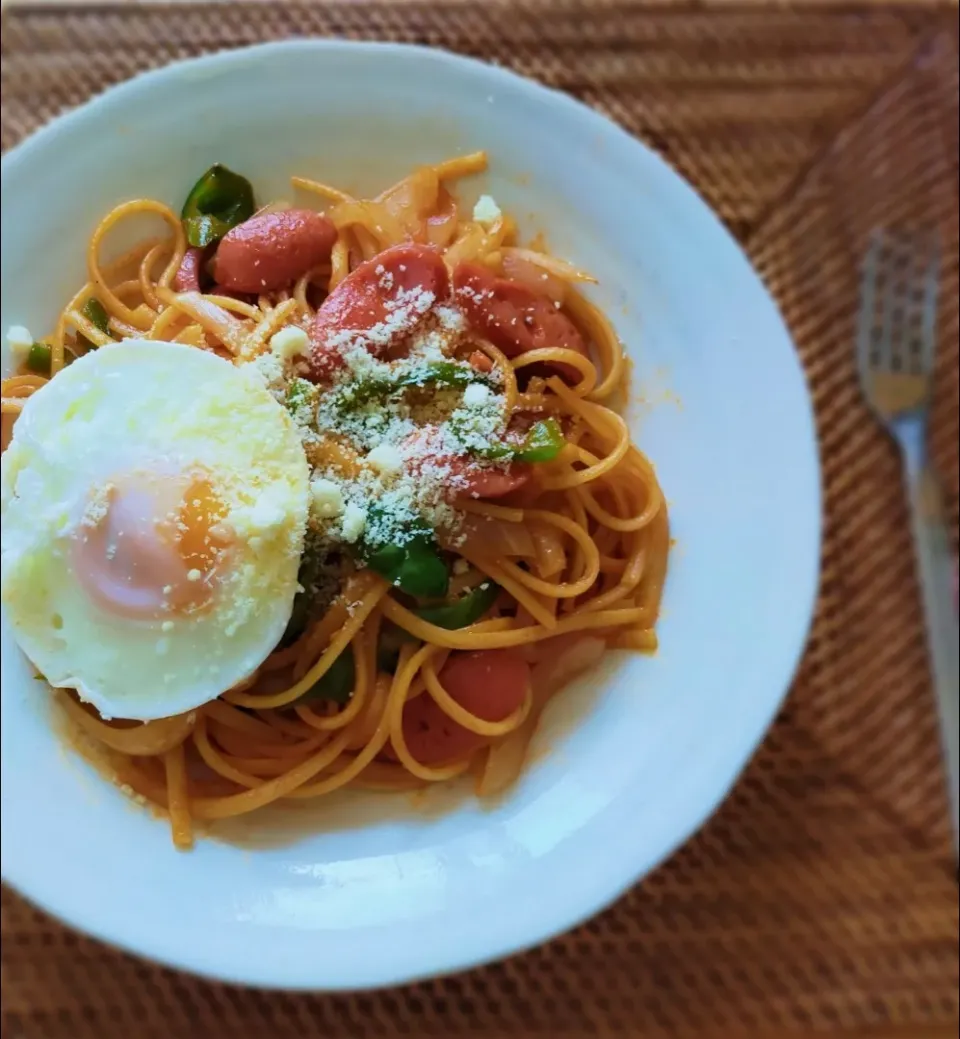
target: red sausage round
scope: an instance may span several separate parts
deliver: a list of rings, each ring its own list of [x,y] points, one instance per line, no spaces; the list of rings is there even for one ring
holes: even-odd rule
[[[186,250],[173,280],[173,288],[175,292],[183,292],[190,291],[199,292],[201,287],[200,278],[205,253],[205,249],[198,247],[188,247]]]
[[[441,684],[454,701],[470,713],[487,721],[502,721],[519,709],[523,702],[530,679],[530,666],[517,650],[501,649],[453,654],[438,676]],[[449,718],[427,692],[405,705],[403,717],[403,736],[411,755],[422,764],[433,765],[463,757],[489,742],[489,738],[473,733]]]
[[[513,461],[506,469],[492,468],[482,468],[467,458],[453,458],[446,461],[454,477],[463,478],[468,482],[466,487],[459,486],[461,480],[457,479],[456,497],[497,498],[508,494],[524,486],[530,480],[531,470],[529,465]]]
[[[316,378],[329,377],[342,363],[342,351],[352,338],[364,342],[370,352],[379,355],[413,332],[426,316],[436,302],[445,300],[449,293],[449,279],[446,267],[438,253],[430,247],[406,242],[390,248],[358,266],[330,293],[317,312],[311,333],[312,346],[311,365]]]
[[[463,262],[454,270],[453,280],[458,305],[475,331],[489,340],[510,358],[531,350],[550,347],[569,349],[588,357],[587,347],[580,332],[572,322],[551,300],[516,282],[496,276],[487,268],[477,263]],[[557,364],[556,367],[575,381],[581,377],[571,365]]]
[[[328,259],[337,236],[336,228],[327,217],[314,211],[294,209],[255,216],[229,231],[220,242],[214,263],[215,278],[219,284],[234,291],[253,293],[267,292],[286,287],[309,270]]]
[[[415,473],[427,462],[448,470],[451,478],[445,488],[445,496],[451,500],[464,497],[485,498],[501,497],[525,485],[531,477],[531,465],[514,462],[503,468],[481,465],[474,459],[465,455],[452,455],[444,451],[438,428],[434,426],[423,426],[405,439],[404,444],[408,449],[408,465]]]

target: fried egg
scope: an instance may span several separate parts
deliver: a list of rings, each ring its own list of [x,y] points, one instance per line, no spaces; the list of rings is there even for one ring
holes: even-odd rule
[[[207,702],[253,673],[280,640],[291,613],[308,511],[308,466],[301,442],[289,415],[251,371],[193,346],[134,339],[87,353],[27,400],[2,459],[2,604],[20,647],[52,686],[75,689],[106,718],[149,720],[181,713]]]

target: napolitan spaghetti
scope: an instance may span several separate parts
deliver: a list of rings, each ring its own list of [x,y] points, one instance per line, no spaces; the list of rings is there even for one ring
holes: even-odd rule
[[[450,191],[454,181],[487,166],[482,152],[420,169],[371,201],[298,176],[292,182],[317,208],[272,205],[256,212],[249,182],[220,166],[207,171],[178,214],[156,201],[136,200],[114,208],[95,229],[87,253],[88,281],[65,306],[49,339],[20,338],[24,364],[2,387],[5,450],[17,415],[37,391],[56,384],[76,360],[121,340],[182,344],[222,358],[256,377],[288,414],[309,467],[309,506],[296,539],[299,584],[281,641],[249,675],[190,711],[137,724],[106,719],[71,691],[59,692],[72,723],[105,754],[116,780],[168,812],[176,846],[190,847],[195,823],[248,813],[278,800],[315,798],[347,786],[402,789],[473,773],[479,795],[499,793],[518,776],[543,705],[569,677],[595,663],[608,646],[651,651],[670,541],[665,503],[651,465],[633,443],[614,405],[627,386],[628,365],[611,323],[577,289],[593,278],[547,253],[541,242],[518,246],[515,223],[486,196],[465,212]],[[196,481],[189,492],[204,537],[190,549],[191,581],[238,537]],[[102,241],[115,226],[148,213],[169,225],[168,236],[144,241],[112,264],[100,262]],[[86,545],[118,499],[112,491],[83,536]],[[178,630],[158,612],[145,624]],[[191,598],[184,614],[188,619],[207,606]],[[175,541],[184,560],[186,526]]]

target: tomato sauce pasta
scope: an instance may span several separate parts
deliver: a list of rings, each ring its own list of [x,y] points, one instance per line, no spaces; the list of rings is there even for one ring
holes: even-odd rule
[[[618,409],[628,387],[629,365],[609,319],[581,292],[594,278],[548,252],[542,240],[519,244],[516,224],[488,195],[466,209],[454,193],[457,180],[486,169],[486,155],[477,153],[422,167],[371,200],[298,176],[291,187],[306,203],[256,206],[249,182],[216,165],[198,181],[180,212],[143,198],[117,206],[95,227],[87,252],[87,281],[64,306],[49,337],[25,345],[20,369],[1,384],[5,449],[24,406],[79,358],[120,341],[182,344],[249,369],[268,388],[300,436],[309,471],[309,503],[295,599],[284,637],[253,673],[192,711],[139,723],[105,718],[69,688],[56,692],[73,726],[101,749],[116,780],[167,813],[176,847],[190,847],[197,824],[237,816],[282,800],[317,798],[347,786],[405,790],[471,773],[479,795],[496,795],[517,779],[543,707],[566,680],[594,665],[609,648],[652,651],[670,544],[666,506],[653,467],[633,442]],[[104,238],[118,226],[143,216],[159,217],[167,229],[108,264],[102,260]],[[215,506],[206,527],[216,532]]]

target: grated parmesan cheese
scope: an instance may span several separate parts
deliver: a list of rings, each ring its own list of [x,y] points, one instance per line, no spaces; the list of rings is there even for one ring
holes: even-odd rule
[[[402,545],[431,531],[444,531],[445,543],[454,544],[464,515],[450,502],[470,488],[469,468],[503,466],[491,456],[506,434],[506,412],[500,371],[480,377],[462,357],[469,346],[467,322],[456,303],[435,300],[434,294],[419,287],[400,289],[387,269],[376,270],[385,301],[384,316],[372,329],[342,328],[327,336],[325,345],[337,351],[344,362],[329,384],[317,386],[297,375],[296,358],[310,345],[306,332],[292,325],[272,336],[269,352],[241,360],[287,410],[299,433],[312,470],[310,493],[312,519],[301,565],[301,596],[312,614],[331,600],[341,585],[343,572],[354,565],[358,543]],[[462,371],[459,385],[431,382],[431,364]],[[500,210],[488,195],[478,215],[491,220],[500,219]]]
[[[6,339],[17,362],[22,363],[28,355],[34,340],[29,330],[24,325],[13,325],[8,328]]]
[[[396,475],[402,471],[404,460],[402,454],[396,446],[388,443],[381,443],[370,451],[366,457],[365,461],[381,474],[387,476]]]
[[[472,383],[465,388],[462,399],[464,406],[471,408],[481,407],[488,402],[491,396],[491,392],[487,386],[482,383]]]
[[[473,219],[478,223],[485,227],[490,227],[502,218],[502,213],[499,207],[493,198],[489,195],[483,194],[477,201],[474,207],[473,214]]]
[[[436,301],[433,293],[418,286],[413,288],[398,291],[394,297],[385,303],[386,317],[370,329],[358,330],[347,328],[327,336],[326,343],[328,347],[338,350],[347,361],[348,367],[355,369],[356,365],[365,366],[371,359],[371,349],[385,348],[393,344],[397,339],[409,334],[428,313]]]
[[[249,540],[258,535],[272,531],[284,526],[288,516],[294,507],[292,502],[287,501],[281,493],[275,491],[269,496],[260,498],[253,504],[234,507],[229,514],[229,524],[242,539]]]
[[[331,518],[341,515],[344,511],[344,499],[339,485],[335,481],[321,477],[312,480],[310,485],[311,499],[314,512],[321,518]]]
[[[274,351],[269,351],[259,355],[252,359],[245,362],[246,368],[259,378],[274,394],[283,393],[285,389],[285,375],[283,361]]]
[[[95,490],[82,515],[81,524],[88,527],[95,528],[105,519],[109,511],[115,488],[114,483],[108,482]]]
[[[270,350],[283,361],[290,361],[299,356],[306,354],[309,347],[309,337],[303,329],[295,325],[289,325],[276,332],[270,339]]]
[[[347,504],[343,514],[341,525],[344,540],[350,543],[355,543],[363,534],[367,524],[367,513],[363,508],[352,502]]]

